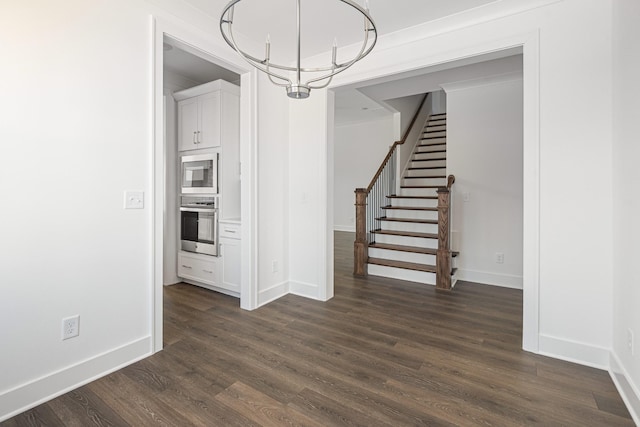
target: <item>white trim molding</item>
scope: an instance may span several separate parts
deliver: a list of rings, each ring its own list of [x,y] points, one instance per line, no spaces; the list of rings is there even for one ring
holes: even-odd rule
[[[588,344],[542,334],[539,335],[539,354],[599,369],[608,370],[610,363],[610,349],[602,347],[595,346]]]
[[[626,370],[620,361],[615,352],[612,352],[610,358],[610,363],[609,372],[612,379],[625,404],[631,415],[636,425],[640,425],[640,389],[631,381],[631,377]]]
[[[70,391],[147,357],[152,354],[152,339],[150,335],[115,349],[111,350],[49,374],[9,390],[0,395],[0,423],[16,415]]]
[[[514,289],[523,289],[523,277],[521,276],[500,273],[479,271],[464,269],[457,269],[457,280],[466,281]]]

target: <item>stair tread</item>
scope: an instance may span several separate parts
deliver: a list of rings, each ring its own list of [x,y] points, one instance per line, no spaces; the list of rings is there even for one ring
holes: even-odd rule
[[[432,273],[436,273],[436,267],[431,265],[425,264],[414,263],[403,261],[388,260],[384,259],[374,258],[369,258],[367,263],[378,265],[397,268],[426,272]]]
[[[435,175],[433,176],[407,176],[403,178],[406,179],[417,179],[434,178],[441,179],[446,178],[446,175]]]
[[[389,206],[382,206],[381,209],[398,210],[402,210],[423,211],[436,211],[439,210],[435,207],[409,207]]]
[[[439,198],[436,196],[405,196],[392,195],[388,196],[385,197],[389,198],[406,199],[428,199],[432,200],[437,199]]]
[[[437,239],[439,235],[432,233],[412,232],[406,231],[384,230],[378,229],[371,232],[375,234],[388,235],[402,236],[409,237],[413,237],[426,238]]]
[[[417,145],[417,147],[426,147],[442,145],[446,145],[448,143],[444,142],[439,142],[439,143],[421,144]]]
[[[438,158],[422,159],[414,159],[411,161],[415,162],[432,161],[441,161],[446,160],[446,157],[442,158]]]
[[[436,249],[411,246],[399,245],[379,243],[372,243],[368,245],[370,248],[374,248],[391,250],[405,252],[417,253],[424,254],[436,255],[437,251]]]
[[[411,167],[407,169],[409,170],[429,170],[442,169],[446,169],[446,166],[434,166],[430,167]]]
[[[397,218],[383,217],[379,217],[381,218],[376,218],[376,220],[384,221],[399,222],[413,223],[420,224],[430,224],[437,225],[439,221],[435,220],[414,219],[412,218]]]
[[[430,188],[435,189],[443,187],[441,186],[416,186],[402,185],[401,188]]]

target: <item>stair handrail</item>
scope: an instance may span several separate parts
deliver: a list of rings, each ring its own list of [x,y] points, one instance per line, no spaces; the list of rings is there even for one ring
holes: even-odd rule
[[[418,117],[420,112],[426,101],[428,97],[429,93],[426,93],[423,98],[401,140],[397,141],[391,146],[387,155],[381,164],[379,168],[367,188],[367,193],[370,192],[373,187],[378,179],[384,168],[393,154],[396,149],[398,145],[403,145],[406,141]]]
[[[413,128],[430,94],[426,92],[401,140],[394,142],[385,158],[367,188],[358,188],[355,190],[356,198],[356,234],[354,244],[354,275],[361,276],[367,276],[367,271],[366,266],[368,259],[368,247],[370,240],[370,234],[373,228],[375,208],[380,210],[379,206],[382,199],[391,194],[395,194],[396,166],[396,157],[397,147],[405,143]],[[374,203],[369,204],[369,208],[367,211],[368,199],[371,192]],[[377,204],[378,208],[373,207]]]
[[[443,290],[450,290],[452,282],[451,277],[453,272],[452,267],[452,252],[450,247],[451,233],[451,198],[450,194],[452,186],[455,182],[455,176],[451,173],[447,178],[446,186],[438,188],[437,192],[438,196],[438,246],[436,254],[436,288]]]

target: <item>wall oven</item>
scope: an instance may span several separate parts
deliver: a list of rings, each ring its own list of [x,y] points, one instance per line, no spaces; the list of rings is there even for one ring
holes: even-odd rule
[[[182,156],[181,161],[181,192],[184,194],[218,194],[218,153],[203,154],[186,156]]]
[[[185,251],[194,252],[214,256],[218,256],[218,211],[216,207],[216,197],[182,196],[180,209],[181,235],[181,249]]]

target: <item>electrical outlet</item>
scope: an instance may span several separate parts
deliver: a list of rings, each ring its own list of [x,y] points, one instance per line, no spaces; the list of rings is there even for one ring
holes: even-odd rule
[[[629,328],[627,331],[627,347],[633,357],[634,354],[634,334],[633,330]]]
[[[274,261],[276,260],[272,261],[272,272],[274,273],[278,272],[279,268],[278,267],[278,261]]]
[[[497,252],[495,255],[495,257],[496,263],[501,264],[505,263],[504,262],[504,253]]]
[[[470,200],[470,193],[468,192],[463,192],[463,201],[465,202],[469,202]]]
[[[75,315],[62,320],[62,340],[64,340],[75,337],[79,336],[79,315]]]

